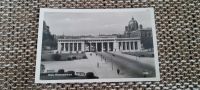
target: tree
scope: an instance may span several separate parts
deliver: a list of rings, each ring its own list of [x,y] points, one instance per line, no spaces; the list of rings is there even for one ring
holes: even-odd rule
[[[58,72],[58,74],[64,74],[64,69],[59,69]]]
[[[147,37],[149,38],[143,38],[141,39],[144,49],[149,49],[153,48],[153,38],[151,37]]]
[[[42,63],[40,67],[40,71],[42,74],[45,70],[45,67]]]
[[[92,79],[99,78],[95,76],[93,72],[87,72],[86,74],[86,78],[91,79]]]
[[[42,46],[44,50],[46,46],[47,48],[47,46],[51,48],[52,49],[56,49],[57,47],[57,38],[56,40],[55,35],[52,35],[49,29],[49,25],[48,27],[45,21],[43,23],[43,39]]]
[[[57,61],[61,60],[61,55],[57,53],[55,54],[54,55],[53,53],[52,58]]]
[[[68,71],[68,73],[72,75],[72,77],[75,76],[75,71]]]

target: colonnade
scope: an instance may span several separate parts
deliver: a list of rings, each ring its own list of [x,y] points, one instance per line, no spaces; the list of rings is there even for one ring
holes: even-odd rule
[[[67,52],[77,52],[84,51],[84,43],[80,42],[59,42],[58,45],[58,51]]]
[[[124,52],[129,51],[137,51],[141,49],[141,45],[140,40],[131,40],[123,41],[125,40],[117,41],[118,40],[107,41],[99,40],[95,41],[91,41],[79,40],[80,41],[74,40],[76,41],[59,41],[58,44],[58,51],[61,52],[67,52],[65,53],[70,52],[105,52],[120,51]]]
[[[141,49],[140,41],[122,41],[117,43],[120,43],[118,44],[119,46],[119,51],[136,51]]]

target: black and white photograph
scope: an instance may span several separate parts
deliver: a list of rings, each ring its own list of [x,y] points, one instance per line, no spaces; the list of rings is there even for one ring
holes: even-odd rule
[[[114,82],[137,81],[159,81],[160,79],[158,56],[157,46],[156,31],[154,15],[154,8],[142,8],[120,9],[53,9],[41,8],[40,10],[38,35],[36,68],[35,79],[35,83],[59,83],[82,82]]]

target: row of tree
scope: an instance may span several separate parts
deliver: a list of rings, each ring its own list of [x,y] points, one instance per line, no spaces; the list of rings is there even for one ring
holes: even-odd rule
[[[50,50],[55,49],[57,48],[57,40],[55,35],[52,35],[49,29],[49,25],[48,27],[45,21],[43,23],[43,34],[42,47],[44,49],[52,49]]]

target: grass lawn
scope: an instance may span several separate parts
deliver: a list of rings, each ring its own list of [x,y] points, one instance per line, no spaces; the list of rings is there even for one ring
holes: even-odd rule
[[[122,52],[125,54],[136,56],[141,57],[154,57],[154,52]]]
[[[62,54],[58,54],[60,57],[61,58],[57,61],[67,61],[74,60],[83,59],[87,59],[87,57],[85,53],[64,53]],[[56,61],[58,60],[55,60],[54,56],[56,55],[52,53],[42,53],[42,61]]]

